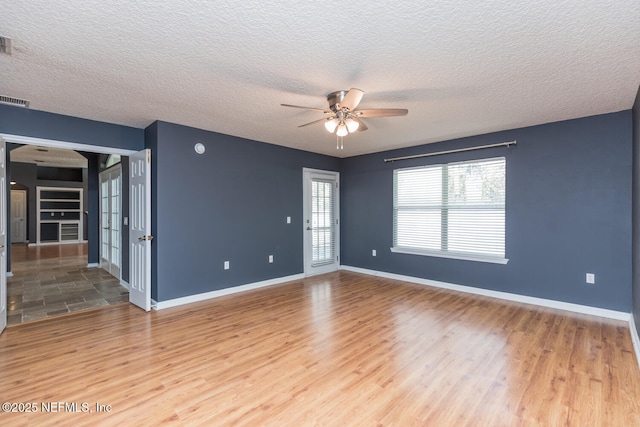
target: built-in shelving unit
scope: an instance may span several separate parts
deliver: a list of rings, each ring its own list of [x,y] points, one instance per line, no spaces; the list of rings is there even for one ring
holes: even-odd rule
[[[40,187],[37,187],[37,218],[38,222],[37,229],[37,244],[79,243],[82,239],[83,201],[83,189],[77,188]]]

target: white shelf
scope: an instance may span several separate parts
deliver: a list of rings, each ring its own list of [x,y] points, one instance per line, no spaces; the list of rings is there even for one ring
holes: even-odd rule
[[[83,205],[82,201],[83,197],[83,188],[37,187],[37,244],[52,243],[73,243],[82,241],[83,217]],[[44,207],[48,203],[56,203],[69,204],[73,204],[73,208],[48,208]],[[58,193],[66,193],[64,198],[41,198],[42,192],[47,192],[49,196]],[[68,213],[80,219],[65,219],[62,214]],[[58,214],[56,218],[46,219],[42,219],[43,213],[46,217],[49,214]],[[76,193],[78,197],[69,198],[69,193]],[[57,228],[50,225],[57,224]],[[46,225],[46,229],[43,229],[42,225]]]

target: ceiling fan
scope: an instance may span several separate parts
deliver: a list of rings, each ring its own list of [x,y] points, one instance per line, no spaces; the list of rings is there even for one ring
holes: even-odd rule
[[[360,119],[365,118],[400,116],[408,115],[408,109],[366,109],[356,110],[364,94],[364,91],[352,87],[349,91],[342,90],[333,92],[326,96],[329,104],[329,110],[288,104],[280,104],[283,106],[323,112],[327,116],[299,126],[297,127],[303,127],[317,123],[323,122],[326,130],[337,135],[340,139],[339,143],[337,148],[344,148],[341,141],[344,136],[357,131],[364,131],[368,129],[367,125]]]

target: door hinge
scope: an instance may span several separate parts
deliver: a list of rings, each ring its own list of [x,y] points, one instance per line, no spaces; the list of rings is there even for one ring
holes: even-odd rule
[[[336,259],[336,261],[339,261],[339,256],[337,256]]]
[[[339,224],[339,220],[337,218],[336,220],[336,224]]]

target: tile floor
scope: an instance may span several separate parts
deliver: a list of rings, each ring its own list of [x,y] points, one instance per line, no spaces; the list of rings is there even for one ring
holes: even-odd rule
[[[93,308],[125,302],[129,300],[128,291],[116,278],[99,268],[87,268],[87,243],[76,244],[29,247],[25,244],[13,244],[11,250],[11,268],[13,276],[7,278],[8,310],[8,326]]]

